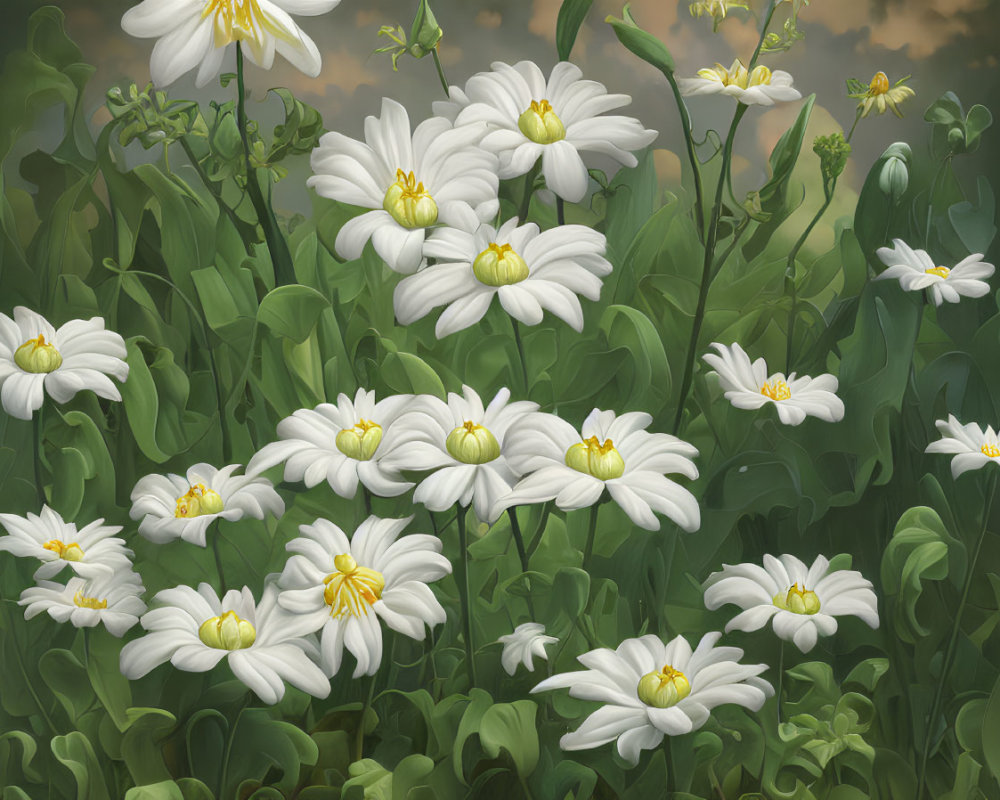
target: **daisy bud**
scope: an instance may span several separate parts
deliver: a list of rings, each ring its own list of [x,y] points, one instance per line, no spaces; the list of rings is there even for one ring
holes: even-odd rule
[[[256,630],[250,622],[241,618],[234,611],[227,611],[221,616],[213,617],[207,620],[199,627],[198,634],[200,641],[210,647],[230,651],[250,648],[256,639]]]
[[[383,207],[399,225],[411,229],[427,227],[437,222],[438,207],[422,182],[417,182],[413,170],[406,174],[398,168],[396,181],[387,189],[383,202]]]
[[[453,429],[446,439],[446,448],[449,454],[457,460],[467,464],[484,464],[497,459],[500,455],[500,446],[494,435],[487,428],[467,420],[464,424]]]
[[[580,472],[591,475],[600,480],[606,481],[621,477],[624,472],[624,460],[613,444],[612,439],[606,439],[604,443],[600,444],[596,436],[592,436],[582,442],[572,445],[567,452],[565,460],[566,465]]]
[[[647,705],[657,708],[668,708],[677,704],[691,693],[691,685],[684,673],[666,664],[661,671],[648,673],[640,679],[637,689],[638,698]]]
[[[353,427],[340,430],[336,435],[335,442],[338,449],[347,457],[359,461],[368,461],[372,459],[382,439],[383,429],[379,424],[362,418]]]
[[[908,170],[905,162],[896,156],[887,159],[881,170],[879,178],[879,186],[882,192],[888,196],[895,202],[904,194],[908,186]]]
[[[14,356],[14,362],[18,367],[26,372],[38,374],[53,372],[61,366],[63,362],[62,356],[52,344],[46,342],[44,335],[40,335],[35,339],[30,339],[16,349]]]
[[[551,144],[565,138],[566,130],[560,118],[554,111],[549,101],[544,99],[540,101],[532,100],[529,107],[518,117],[518,128],[527,138],[539,144]]]
[[[489,286],[498,287],[518,283],[526,279],[529,275],[529,267],[523,258],[508,244],[499,245],[495,243],[491,243],[488,248],[482,251],[475,259],[472,266],[475,277],[482,283]]]
[[[784,597],[779,594],[774,597],[774,604],[778,607],[797,614],[810,615],[818,614],[822,605],[815,591],[805,589],[796,582],[788,590]]]

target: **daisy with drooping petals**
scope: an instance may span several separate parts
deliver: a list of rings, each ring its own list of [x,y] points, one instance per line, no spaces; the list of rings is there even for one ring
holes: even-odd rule
[[[1000,441],[996,432],[991,425],[984,430],[978,425],[974,423],[962,425],[954,415],[949,414],[948,420],[936,420],[936,426],[943,437],[939,440],[930,443],[924,451],[928,453],[955,454],[951,466],[953,478],[957,478],[966,471],[977,469],[991,463],[1000,464]]]
[[[577,293],[594,301],[599,299],[603,277],[611,272],[612,266],[604,257],[606,242],[604,235],[583,225],[565,225],[542,232],[533,222],[519,227],[515,217],[498,228],[481,222],[468,210],[458,226],[441,228],[432,233],[424,245],[424,255],[438,261],[401,281],[394,291],[394,305],[397,318],[404,325],[421,318],[438,306],[448,305],[436,323],[435,334],[440,338],[470,326],[482,319],[496,295],[507,314],[527,325],[541,323],[546,308],[579,332],[583,327],[583,313]]]
[[[309,489],[325,479],[337,494],[346,498],[354,498],[359,482],[377,496],[394,497],[407,491],[413,484],[404,480],[397,471],[384,465],[381,461],[389,450],[388,434],[394,421],[412,400],[413,395],[394,395],[375,403],[375,392],[358,389],[353,402],[343,393],[338,395],[337,405],[324,403],[311,410],[302,408],[277,424],[277,433],[281,440],[267,445],[251,458],[246,470],[247,476],[254,476],[284,461],[285,481],[303,481]]]
[[[509,494],[494,505],[491,516],[494,520],[506,507],[554,500],[559,509],[570,510],[591,506],[599,500],[605,489],[636,525],[649,530],[660,529],[657,512],[665,515],[687,532],[696,531],[700,525],[700,510],[697,501],[690,491],[665,477],[665,473],[679,473],[691,479],[698,477],[698,470],[691,459],[699,453],[695,447],[671,435],[645,431],[653,417],[643,412],[631,412],[620,415],[595,408],[584,422],[580,434],[567,422],[552,414],[536,413],[528,415],[509,432],[506,450],[508,463],[515,472],[525,475]]]
[[[78,577],[71,578],[66,585],[43,580],[36,586],[22,591],[18,604],[26,606],[24,619],[30,619],[45,611],[59,623],[69,622],[77,628],[94,627],[102,622],[112,635],[119,637],[134,626],[147,608],[139,596],[145,591],[139,575],[129,568],[112,573],[105,573],[89,579]]]
[[[712,574],[706,582],[705,597],[706,607],[713,610],[728,602],[745,609],[728,623],[725,630],[757,631],[772,620],[775,633],[781,639],[793,642],[803,652],[808,652],[815,646],[818,636],[834,635],[838,627],[836,616],[856,615],[873,629],[879,626],[877,599],[870,582],[855,570],[829,570],[829,560],[819,555],[810,567],[792,555],[773,556],[764,555],[763,567],[755,564],[724,565],[723,570]]]
[[[896,116],[902,118],[903,114],[899,111],[898,104],[910,97],[916,96],[914,90],[905,84],[909,76],[904,77],[890,87],[888,76],[884,72],[878,71],[865,89],[863,82],[852,80],[848,83],[863,90],[851,93],[848,96],[860,100],[858,107],[861,111],[861,118],[867,117],[873,109],[877,109],[878,114],[883,114],[887,109],[892,111]]]
[[[527,622],[517,626],[511,634],[501,636],[497,641],[503,644],[503,648],[501,656],[501,664],[505,671],[511,676],[515,674],[518,664],[522,663],[528,671],[534,671],[533,658],[535,657],[547,660],[546,645],[558,642],[558,637],[545,635],[545,626],[539,623]]]
[[[963,296],[977,298],[986,295],[991,288],[986,280],[992,276],[995,270],[993,265],[983,261],[983,253],[972,254],[952,267],[937,266],[926,251],[912,248],[900,239],[893,239],[894,248],[878,248],[877,253],[881,261],[889,267],[874,279],[897,279],[904,291],[916,291],[927,289],[935,305],[939,306],[944,302],[958,303]]]
[[[582,70],[568,62],[557,63],[547,81],[537,65],[526,60],[512,66],[501,62],[491,64],[492,71],[479,73],[468,79],[463,93],[453,86],[449,101],[454,104],[469,103],[457,116],[456,127],[484,121],[491,129],[480,145],[500,156],[500,178],[513,178],[528,173],[540,157],[547,187],[562,199],[578,203],[587,193],[590,177],[580,153],[592,152],[611,157],[623,165],[633,167],[638,163],[632,152],[650,145],[657,136],[657,131],[644,129],[637,119],[616,115],[606,116],[605,112],[627,105],[632,99],[626,94],[608,94],[604,84],[582,79]]]
[[[321,56],[313,40],[295,23],[290,14],[314,16],[326,13],[337,6],[341,0],[144,0],[124,13],[121,23],[124,31],[137,38],[156,38],[150,65],[152,81],[159,87],[167,86],[192,69],[198,68],[195,85],[202,87],[219,74],[226,53],[233,43],[238,43],[249,60],[263,69],[271,69],[276,52],[309,77],[320,75]]]
[[[427,584],[452,572],[450,563],[441,553],[442,543],[437,537],[416,533],[397,538],[411,519],[383,519],[371,516],[358,527],[351,540],[334,523],[318,518],[314,524],[299,526],[303,536],[288,543],[285,549],[295,554],[287,561],[279,580],[279,604],[298,619],[296,626],[307,632],[321,631],[321,665],[330,677],[339,671],[345,646],[354,656],[357,663],[352,677],[376,674],[382,658],[382,634],[379,618],[397,632],[422,641],[426,627],[446,622],[446,613]]]
[[[249,688],[266,704],[273,705],[284,697],[284,681],[316,697],[325,698],[330,692],[329,680],[307,654],[309,647],[294,617],[283,612],[276,603],[277,587],[272,583],[266,583],[261,602],[256,605],[250,589],[231,590],[221,599],[207,583],[201,583],[197,590],[185,585],[158,592],[154,599],[154,607],[142,616],[141,623],[147,634],[125,645],[120,655],[120,668],[123,675],[131,680],[139,679],[161,664],[170,661],[175,668],[190,672],[207,672],[225,658],[236,677]]]
[[[712,353],[704,355],[704,359],[717,373],[726,398],[737,408],[755,410],[769,403],[774,403],[781,423],[798,426],[808,416],[814,416],[828,422],[837,422],[844,417],[844,404],[836,395],[839,380],[829,373],[813,378],[806,376],[797,377],[794,372],[787,376],[783,373],[768,375],[766,362],[761,357],[752,363],[744,350],[736,343],[728,347],[718,343],[712,343],[719,355]]]
[[[749,8],[745,0],[698,0],[689,4],[689,13],[697,19],[706,14],[713,17],[713,31],[717,31],[720,24],[726,17],[728,12],[734,8],[745,9]]]
[[[469,206],[482,220],[495,216],[499,208],[496,157],[477,146],[486,128],[472,124],[454,129],[447,119],[436,117],[421,122],[410,136],[410,121],[405,108],[394,100],[383,98],[381,118],[370,116],[365,119],[365,143],[336,132],[325,133],[312,155],[311,164],[315,174],[306,182],[322,196],[372,210],[347,222],[339,232],[334,246],[342,258],[358,259],[370,238],[376,252],[392,270],[410,274],[420,267],[426,230],[437,223],[454,224],[460,211]]]
[[[754,105],[771,106],[778,102],[794,101],[801,98],[801,93],[792,87],[792,76],[785,71],[777,70],[773,72],[765,66],[759,65],[749,72],[738,58],[728,69],[717,63],[714,67],[699,70],[696,78],[679,79],[678,84],[682,95],[693,96],[712,94],[722,94],[736,98],[743,105]]]
[[[42,406],[45,391],[58,403],[68,403],[79,391],[91,390],[98,396],[109,400],[120,401],[122,396],[110,377],[124,383],[130,370],[124,359],[128,351],[120,334],[105,329],[103,317],[94,317],[89,320],[71,320],[57,330],[42,316],[22,306],[14,308],[14,319],[0,312],[0,401],[5,412],[19,419],[28,420]]]
[[[589,715],[578,729],[561,737],[560,748],[570,751],[595,748],[616,740],[618,753],[633,766],[638,763],[641,751],[657,747],[665,736],[683,735],[703,726],[716,706],[733,703],[757,712],[774,692],[770,684],[758,676],[768,668],[766,664],[739,664],[744,651],[733,647],[715,647],[722,634],[714,632],[704,635],[693,652],[685,637],[677,636],[667,644],[653,634],[626,640],[614,651],[603,647],[577,657],[588,670],[553,675],[533,688],[531,693],[568,687],[570,696],[605,704]]]
[[[220,470],[201,462],[191,467],[185,476],[152,474],[139,479],[131,494],[132,506],[130,515],[133,520],[141,520],[138,531],[152,542],[163,543],[179,538],[205,548],[207,527],[216,519],[235,521],[247,516],[262,520],[269,512],[278,519],[284,514],[284,503],[268,479],[248,476],[232,476],[239,465],[230,465]]]

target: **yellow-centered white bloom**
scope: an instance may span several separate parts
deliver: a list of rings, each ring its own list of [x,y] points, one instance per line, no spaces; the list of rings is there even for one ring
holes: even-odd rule
[[[758,676],[767,669],[767,664],[739,664],[743,651],[739,648],[715,646],[721,637],[719,632],[704,634],[694,651],[681,635],[666,643],[653,634],[626,640],[614,651],[606,648],[593,650],[577,657],[588,670],[556,674],[532,688],[532,693],[568,687],[570,696],[603,704],[601,708],[589,715],[577,729],[561,737],[560,748],[570,751],[595,748],[616,740],[618,753],[633,766],[638,763],[641,751],[659,746],[664,736],[684,735],[703,726],[716,706],[734,703],[757,712],[774,692],[770,684]]]
[[[321,56],[313,40],[295,23],[290,14],[309,16],[324,14],[338,5],[341,0],[145,0],[124,13],[121,23],[125,33],[140,38],[156,38],[150,64],[150,74],[157,87],[166,86],[197,67],[196,85],[202,87],[220,73],[226,53],[238,42],[248,59],[262,69],[271,69],[276,52],[311,78],[320,74]]]
[[[901,79],[891,86],[887,74],[879,70],[874,76],[870,82],[866,91],[850,94],[849,96],[859,100],[858,108],[862,110],[861,117],[867,117],[873,109],[877,109],[878,114],[883,114],[886,110],[890,110],[901,119],[902,115],[897,105],[906,99],[915,95],[914,90],[908,86],[904,85],[909,76]]]
[[[728,69],[718,63],[713,67],[699,70],[695,78],[679,79],[678,83],[681,93],[686,96],[694,96],[710,94],[722,94],[736,98],[741,104],[771,106],[778,102],[793,101],[801,98],[800,92],[792,87],[792,78],[789,73],[779,70],[772,71],[764,65],[758,65],[750,72],[737,58]]]
[[[18,604],[25,606],[25,618],[29,619],[45,611],[59,623],[69,622],[77,628],[94,627],[101,622],[115,637],[120,637],[138,622],[139,617],[147,609],[140,596],[145,591],[140,576],[129,567],[110,573],[101,573],[92,578],[73,577],[65,585],[40,579],[37,586],[22,591]]]
[[[954,415],[949,414],[948,419],[935,421],[942,438],[928,445],[925,452],[931,453],[954,454],[951,465],[953,478],[957,478],[966,471],[979,469],[988,464],[992,463],[1000,465],[1000,441],[996,432],[992,426],[988,426],[984,429],[975,423],[961,424]]]
[[[527,622],[517,626],[511,634],[501,636],[497,641],[503,645],[501,656],[501,665],[508,674],[513,676],[519,663],[523,664],[528,671],[534,672],[533,658],[547,659],[546,645],[558,642],[558,637],[545,635],[545,626],[539,623]]]
[[[309,633],[321,631],[321,665],[330,677],[339,671],[345,646],[357,660],[353,677],[376,674],[382,658],[382,634],[379,618],[394,630],[421,641],[425,635],[425,627],[445,622],[445,612],[427,584],[451,573],[451,565],[441,553],[442,545],[438,537],[422,534],[399,535],[412,519],[382,519],[372,516],[362,523],[349,541],[342,530],[330,521],[318,518],[314,524],[299,526],[303,536],[288,543],[286,549],[294,555],[287,561],[279,579],[281,606],[297,618],[296,628]]]
[[[725,630],[755,631],[765,627],[772,619],[775,632],[780,639],[791,641],[803,652],[808,652],[815,646],[818,636],[830,636],[838,630],[837,616],[857,616],[872,628],[877,628],[879,624],[877,601],[871,582],[854,570],[829,570],[829,560],[820,554],[809,568],[796,557],[786,554],[777,558],[765,554],[762,567],[756,564],[723,565],[723,571],[713,573],[705,583],[705,603],[707,608],[715,609],[725,604],[735,604],[744,610],[728,623]]]
[[[130,370],[124,359],[127,353],[124,341],[118,333],[105,330],[103,317],[95,317],[88,320],[71,320],[57,330],[42,316],[22,306],[14,307],[14,319],[0,312],[0,402],[6,413],[19,419],[30,420],[43,403],[45,392],[58,403],[68,403],[79,391],[90,390],[100,397],[120,402],[121,396],[111,377],[124,384]]]
[[[798,425],[808,416],[814,416],[828,422],[837,422],[844,417],[844,404],[836,395],[839,380],[831,374],[824,374],[814,378],[781,373],[768,374],[765,359],[759,358],[752,363],[746,352],[736,343],[728,347],[718,343],[712,343],[718,354],[708,353],[702,357],[717,373],[726,398],[737,408],[755,410],[769,403],[775,406],[780,421],[785,424]]]
[[[717,30],[719,25],[726,17],[729,11],[735,8],[748,9],[748,4],[743,0],[698,0],[689,4],[689,13],[696,18],[706,15],[713,17],[713,30]]]
[[[926,289],[936,307],[945,302],[958,303],[962,296],[976,298],[986,295],[991,288],[987,280],[996,271],[993,265],[984,261],[981,253],[972,254],[951,267],[938,265],[926,251],[912,248],[900,239],[893,239],[893,248],[878,248],[877,254],[882,262],[889,266],[876,279],[897,279],[903,291],[918,291]]]

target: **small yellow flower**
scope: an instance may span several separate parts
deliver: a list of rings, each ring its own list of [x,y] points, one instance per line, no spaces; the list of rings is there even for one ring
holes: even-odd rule
[[[689,4],[689,10],[692,16],[698,18],[704,15],[709,15],[713,17],[713,31],[717,30],[720,23],[725,19],[728,12],[732,9],[736,8],[749,9],[749,5],[741,0],[698,0]]]
[[[861,117],[867,117],[873,109],[877,109],[878,114],[883,114],[888,108],[897,116],[901,118],[902,114],[898,108],[898,104],[909,97],[915,96],[914,90],[905,84],[909,76],[904,77],[891,86],[887,74],[879,70],[871,80],[866,89],[863,83],[853,79],[849,82],[854,91],[848,95],[859,100],[858,108],[862,110]]]

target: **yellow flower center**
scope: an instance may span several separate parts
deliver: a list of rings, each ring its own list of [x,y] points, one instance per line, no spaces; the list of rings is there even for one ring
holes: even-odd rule
[[[107,600],[91,597],[87,597],[83,595],[82,591],[77,591],[74,596],[73,601],[76,606],[82,608],[87,608],[97,610],[107,608]]]
[[[339,450],[349,458],[360,461],[370,460],[374,455],[382,439],[383,430],[380,425],[372,421],[361,418],[353,427],[343,429],[337,433],[335,443]]]
[[[256,633],[254,626],[248,621],[241,618],[233,611],[227,611],[223,615],[210,618],[200,625],[198,633],[199,639],[206,645],[213,648],[231,651],[249,648],[255,643]]]
[[[991,458],[1000,458],[1000,447],[996,444],[984,443],[981,448],[981,453]]]
[[[224,511],[224,504],[220,495],[213,490],[207,488],[201,483],[192,485],[186,494],[177,499],[175,518],[191,518],[203,515],[216,514]]]
[[[815,592],[802,587],[796,582],[788,590],[784,595],[780,592],[773,597],[773,604],[777,607],[797,614],[812,615],[818,613],[821,606],[820,601]]]
[[[572,445],[567,452],[565,459],[567,466],[604,481],[619,478],[624,472],[624,460],[614,445],[611,439],[606,439],[602,445],[596,436],[592,436],[582,442]]]
[[[52,539],[43,544],[43,549],[53,552],[60,558],[66,561],[79,562],[84,559],[84,552],[80,546],[75,542],[71,542],[67,543],[56,539]]]
[[[202,16],[203,20],[214,16],[214,43],[217,48],[227,46],[233,42],[246,41],[257,47],[264,46],[265,32],[286,41],[290,41],[288,33],[275,23],[261,10],[258,0],[207,0]]]
[[[940,277],[946,279],[950,273],[950,269],[946,267],[942,266],[939,266],[931,268],[925,269],[925,274],[932,274]]]
[[[496,287],[518,283],[526,279],[529,274],[529,267],[521,256],[513,250],[510,244],[499,245],[492,242],[488,247],[477,256],[473,263],[473,271],[476,278],[485,285]]]
[[[754,68],[753,72],[748,72],[742,62],[737,59],[728,70],[717,62],[714,68],[707,68],[698,71],[697,76],[707,79],[719,81],[724,86],[736,86],[742,89],[760,85],[771,85],[772,73],[766,66],[760,65]]]
[[[492,432],[483,426],[470,421],[465,421],[462,425],[458,426],[450,432],[446,440],[446,447],[449,454],[457,460],[467,464],[485,464],[498,458],[500,454],[500,446]]]
[[[518,117],[518,127],[525,136],[532,141],[541,144],[551,144],[565,138],[566,130],[560,118],[554,111],[549,101],[544,99],[539,101],[532,100],[529,107]]]
[[[764,395],[775,401],[788,400],[791,396],[791,392],[786,382],[780,379],[773,382],[765,382],[760,391]]]
[[[62,366],[63,358],[54,345],[46,341],[44,335],[40,334],[37,338],[28,340],[17,349],[14,354],[14,360],[16,365],[25,372],[36,373],[50,373]]]
[[[637,689],[638,698],[644,703],[655,708],[667,708],[672,707],[689,695],[691,691],[691,685],[683,672],[674,668],[670,665],[665,665],[662,670],[648,673],[640,679]]]
[[[369,607],[379,600],[385,585],[385,579],[381,573],[372,569],[359,566],[354,558],[349,554],[342,554],[335,557],[334,564],[337,570],[324,578],[324,600],[330,607],[331,616],[338,619],[346,614],[361,618],[362,614],[367,615]]]
[[[411,229],[426,227],[435,224],[438,218],[438,207],[433,199],[422,183],[417,181],[413,172],[405,173],[401,169],[397,169],[396,180],[387,190],[383,202],[383,209],[390,214],[397,223],[406,228]]]
[[[886,94],[889,90],[890,86],[888,78],[885,72],[880,71],[875,74],[870,83],[868,91],[868,96],[876,96]]]

